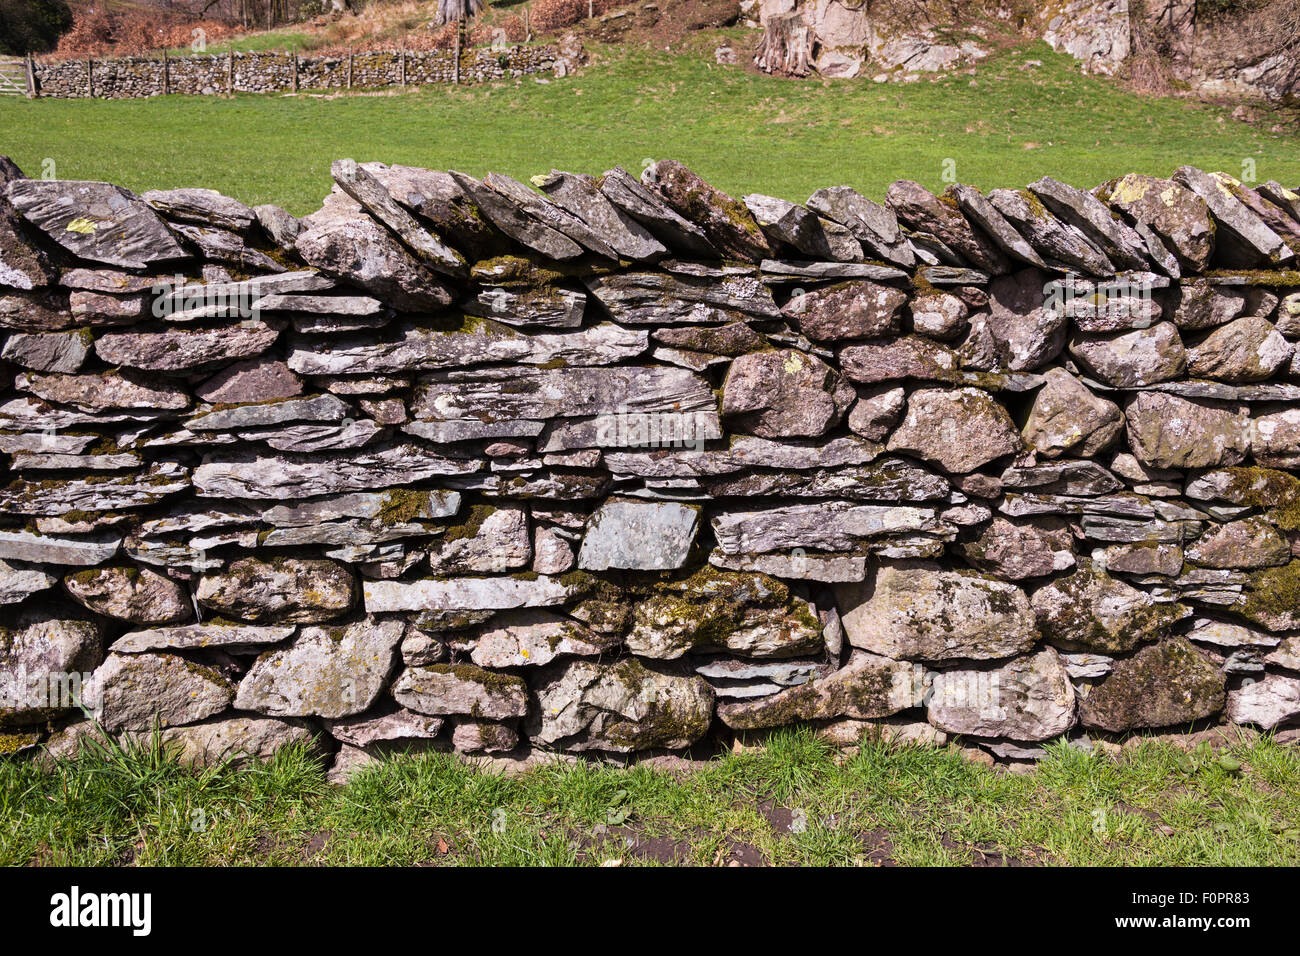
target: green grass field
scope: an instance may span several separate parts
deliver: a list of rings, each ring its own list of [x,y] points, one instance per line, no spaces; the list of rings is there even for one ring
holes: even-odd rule
[[[343,788],[326,784],[322,764],[298,751],[282,751],[269,765],[191,772],[150,748],[83,755],[47,771],[30,761],[0,762],[0,865],[384,864],[557,865],[751,864],[902,865],[1300,865],[1300,748],[1261,741],[1218,752],[1206,748],[1188,753],[1151,741],[1116,758],[1089,755],[1058,744],[1031,774],[1000,773],[965,761],[955,749],[896,748],[872,743],[848,758],[821,744],[808,731],[782,731],[757,750],[720,757],[697,769],[673,770],[593,764],[549,765],[513,776],[484,772],[446,754],[410,755],[362,770]]]
[[[330,160],[347,157],[484,173],[493,169],[521,178],[555,167],[597,173],[618,163],[638,172],[645,159],[678,158],[721,187],[737,193],[762,191],[802,202],[817,187],[848,183],[877,198],[895,178],[913,178],[932,188],[941,188],[947,159],[956,178],[983,188],[1020,186],[1046,173],[1086,187],[1130,170],[1165,176],[1184,162],[1241,174],[1243,160],[1254,159],[1258,179],[1300,184],[1300,130],[1278,135],[1231,119],[1227,110],[1183,100],[1139,98],[1107,78],[1082,76],[1073,60],[1036,44],[1000,54],[971,77],[901,84],[768,78],[713,64],[703,50],[673,55],[633,49],[600,49],[597,62],[575,76],[542,84],[532,79],[464,88],[425,88],[365,95],[190,97],[127,101],[33,101],[0,97],[0,149],[35,176],[49,157],[59,178],[108,180],[136,189],[207,185],[249,203],[276,202],[298,215],[314,210],[327,190]],[[747,49],[754,35],[741,30],[736,48]]]

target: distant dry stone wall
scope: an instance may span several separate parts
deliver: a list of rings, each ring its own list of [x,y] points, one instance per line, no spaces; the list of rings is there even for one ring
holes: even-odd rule
[[[142,57],[37,61],[34,67],[39,96],[61,98],[125,98],[158,96],[166,93],[195,95],[234,92],[274,92],[296,90],[317,90],[452,83],[455,79],[455,55],[450,51],[379,51],[337,56],[297,56],[283,52],[206,54],[175,58]],[[517,46],[506,48],[479,48],[462,53],[459,81],[473,83],[555,71],[561,60],[550,46]]]
[[[1046,177],[1022,190],[951,187],[940,197],[900,180],[880,206],[844,186],[817,191],[804,206],[757,194],[736,201],[670,160],[597,178],[557,172],[525,183],[341,160],[323,208],[302,220],[196,188],[134,194],[104,183],[30,180],[5,160],[0,219],[0,462],[0,724],[6,749],[70,753],[88,732],[143,734],[156,722],[189,761],[268,754],[288,741],[310,741],[333,759],[336,780],[381,752],[413,746],[480,753],[627,752],[727,747],[732,735],[806,721],[838,744],[881,733],[937,743],[953,737],[1000,759],[1034,759],[1048,740],[1101,748],[1132,732],[1214,725],[1290,730],[1300,717],[1300,558],[1300,196],[1274,182],[1257,187],[1183,166],[1168,181],[1130,174],[1087,193]]]

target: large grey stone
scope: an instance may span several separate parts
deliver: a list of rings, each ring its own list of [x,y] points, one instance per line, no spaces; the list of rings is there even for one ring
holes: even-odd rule
[[[1159,639],[1170,626],[1191,612],[1179,603],[1156,603],[1148,593],[1085,564],[1069,575],[1058,579],[1036,590],[1030,598],[1038,626],[1049,643],[1063,650],[1109,654],[1129,652],[1142,643]]]
[[[192,723],[222,712],[229,707],[234,696],[234,686],[216,669],[192,663],[176,655],[160,653],[143,653],[128,655],[110,654],[84,689],[83,697],[87,706],[108,731],[150,731],[155,721],[162,727]]]
[[[1171,638],[1141,650],[1130,658],[1116,662],[1110,674],[1079,701],[1079,715],[1082,726],[1118,733],[1134,729],[1182,725],[1217,714],[1223,709],[1226,695],[1224,674],[1210,659],[1183,638]]]
[[[408,667],[400,673],[392,688],[393,697],[404,706],[419,713],[437,716],[452,715],[470,715],[481,719],[500,720],[525,716],[528,711],[528,689],[522,678],[469,665],[452,665],[437,664],[421,667]]]
[[[532,743],[567,751],[607,751],[623,753],[654,748],[680,749],[689,746],[706,735],[712,718],[714,694],[705,679],[669,665],[647,665],[634,657],[602,664],[578,659],[547,667],[530,684],[537,701],[526,727]]]
[[[986,392],[975,388],[946,389],[926,388],[914,391],[908,397],[907,413],[902,423],[890,436],[887,447],[892,451],[913,455],[953,473],[967,473],[1006,455],[1020,452],[1024,446],[1010,414]]]
[[[395,663],[405,626],[401,620],[365,620],[343,626],[303,628],[292,644],[261,654],[240,683],[234,704],[238,709],[276,716],[316,716],[335,719],[365,712],[377,700]]]
[[[189,594],[181,585],[149,569],[131,566],[95,568],[69,575],[65,580],[65,588],[77,602],[96,613],[137,624],[161,625],[183,622],[193,615]]]
[[[352,574],[344,565],[331,561],[294,558],[277,558],[269,560],[249,557],[236,560],[224,572],[206,575],[200,581],[194,596],[200,605],[236,619],[256,623],[304,623],[330,620],[346,613],[355,603],[355,582]]]
[[[829,365],[812,355],[794,350],[772,350],[742,355],[732,362],[723,386],[722,415],[734,430],[751,433],[765,438],[814,437],[821,435],[840,422],[857,395]]]
[[[644,502],[611,500],[602,504],[589,521],[578,557],[579,567],[588,570],[626,569],[631,570],[675,570],[685,564],[699,530],[700,508],[673,502]]]
[[[1030,649],[1040,637],[1028,597],[1017,586],[969,571],[947,570],[917,562],[882,563],[866,583],[835,585],[836,600],[849,642],[854,646],[895,659],[937,661],[960,659],[983,660],[1014,656]]]
[[[83,260],[130,269],[144,269],[185,259],[186,253],[163,221],[149,205],[127,190],[105,183],[94,182],[22,179],[8,183],[7,192],[9,200],[25,219],[46,233],[52,240]]]
[[[1045,648],[995,668],[946,670],[935,673],[927,702],[927,718],[933,725],[949,733],[986,737],[1003,737],[1018,741],[1041,741],[1060,736],[1070,729],[1075,720],[1075,692],[1065,665],[1055,650]]]
[[[1140,392],[1129,404],[1125,412],[1129,445],[1137,459],[1146,466],[1159,469],[1194,469],[1236,464],[1243,460],[1251,443],[1250,419],[1245,408],[1197,402],[1158,392]]]

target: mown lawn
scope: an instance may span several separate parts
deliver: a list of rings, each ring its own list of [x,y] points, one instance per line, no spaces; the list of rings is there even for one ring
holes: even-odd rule
[[[639,172],[644,159],[678,158],[729,192],[761,191],[801,201],[818,187],[848,183],[876,197],[896,178],[910,178],[939,189],[945,172],[980,187],[1020,186],[1046,173],[1088,187],[1128,170],[1163,175],[1184,163],[1241,174],[1243,161],[1254,159],[1257,179],[1300,184],[1300,129],[1281,134],[1233,120],[1227,110],[1180,100],[1138,98],[1107,78],[1082,76],[1073,60],[1040,44],[1001,53],[971,76],[903,84],[777,80],[714,64],[709,51],[658,53],[637,49],[595,49],[596,61],[577,76],[541,83],[531,78],[476,87],[430,88],[334,96],[251,95],[124,101],[34,101],[0,97],[0,149],[35,176],[49,158],[59,178],[105,179],[139,190],[187,185],[213,187],[249,203],[277,202],[296,214],[311,212],[327,190],[329,162],[342,157],[527,177],[554,167],[597,173],[617,163]],[[707,37],[710,50],[720,35],[732,32],[741,51],[753,43],[753,33],[724,31]]]
[[[720,757],[691,769],[550,764],[516,776],[486,772],[445,754],[404,755],[362,771],[343,787],[327,785],[321,764],[300,750],[284,751],[266,765],[195,772],[178,767],[155,748],[88,754],[46,770],[28,759],[0,762],[0,865],[380,864],[553,865],[789,865],[1295,865],[1300,863],[1300,749],[1263,740],[1226,750],[1181,752],[1164,743],[1149,743],[1115,757],[1086,754],[1058,743],[1031,774],[999,772],[965,761],[955,749],[918,749],[872,744],[847,757],[827,748],[806,731],[781,731],[759,749]]]

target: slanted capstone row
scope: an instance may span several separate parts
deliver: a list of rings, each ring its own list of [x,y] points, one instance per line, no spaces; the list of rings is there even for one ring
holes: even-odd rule
[[[342,160],[321,209],[302,219],[196,188],[134,194],[106,183],[31,180],[0,161],[0,456],[0,726],[5,750],[70,753],[96,720],[108,734],[161,733],[192,762],[268,754],[294,740],[322,748],[341,772],[390,749],[625,753],[724,745],[731,734],[809,722],[836,744],[883,732],[939,743],[955,737],[1003,759],[1032,759],[1058,737],[1083,747],[1130,732],[1221,723],[1282,731],[1300,719],[1300,196],[1274,182],[1253,186],[1183,166],[1169,180],[1129,174],[1086,193],[1046,177],[1022,190],[951,187],[939,196],[900,180],[879,205],[845,186],[819,190],[803,205],[757,194],[737,201],[671,160],[594,177],[555,171],[526,183]]]

